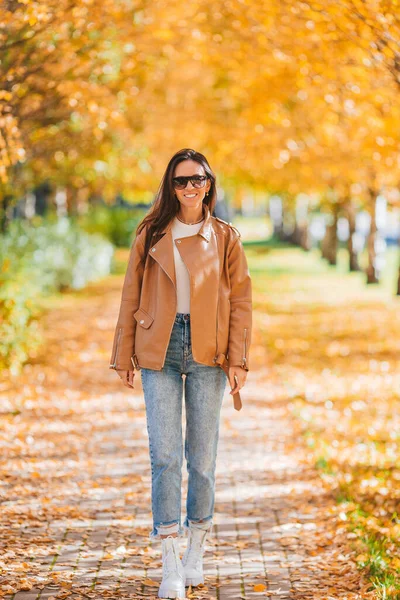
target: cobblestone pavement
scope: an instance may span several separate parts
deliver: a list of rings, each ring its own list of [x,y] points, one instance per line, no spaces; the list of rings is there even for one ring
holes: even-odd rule
[[[61,308],[46,315],[48,343],[46,353],[24,369],[24,378],[13,387],[2,384],[0,399],[11,398],[21,405],[20,413],[4,417],[3,445],[7,447],[7,458],[2,457],[0,592],[7,600],[40,600],[56,598],[156,598],[161,576],[161,544],[148,538],[151,527],[150,496],[151,479],[144,405],[139,373],[134,391],[123,387],[114,371],[108,370],[108,358],[119,288],[91,287],[93,293],[64,300]],[[305,599],[358,598],[358,576],[338,527],[332,500],[315,472],[307,464],[306,451],[287,408],[288,400],[284,386],[274,377],[273,371],[254,360],[255,366],[242,393],[243,409],[235,412],[227,383],[223,407],[218,454],[214,527],[205,552],[205,585],[187,590],[188,597],[225,600],[238,598]],[[187,471],[184,463],[182,495],[183,521],[187,486]],[[186,544],[186,537],[179,541],[182,555]],[[346,584],[340,585],[340,573],[346,574]],[[103,316],[105,305],[110,316]]]

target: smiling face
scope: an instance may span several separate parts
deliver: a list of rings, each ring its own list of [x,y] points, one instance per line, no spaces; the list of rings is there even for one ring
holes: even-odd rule
[[[176,196],[181,204],[189,208],[192,208],[201,205],[205,197],[211,186],[211,180],[207,179],[203,188],[195,188],[190,180],[184,189],[174,189]],[[178,164],[175,170],[174,177],[189,176],[197,175],[204,176],[206,175],[204,168],[200,163],[189,159],[183,161]]]

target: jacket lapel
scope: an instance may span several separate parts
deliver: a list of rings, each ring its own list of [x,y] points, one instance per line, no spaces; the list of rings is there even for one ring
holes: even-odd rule
[[[173,251],[173,244],[171,228],[169,227],[167,231],[163,232],[163,236],[149,249],[149,253],[165,272],[172,282],[176,289],[175,265]]]
[[[155,244],[150,247],[149,253],[165,272],[172,282],[176,289],[175,264],[173,250],[173,243],[171,227],[172,227],[172,219],[161,232],[162,236]],[[210,241],[212,224],[211,219],[211,214],[207,205],[204,203],[205,217],[204,222],[197,235],[201,237],[208,242]],[[199,246],[196,242],[200,239],[196,237],[191,240],[187,240],[186,243],[193,242],[193,248],[194,252],[193,257],[198,252]]]

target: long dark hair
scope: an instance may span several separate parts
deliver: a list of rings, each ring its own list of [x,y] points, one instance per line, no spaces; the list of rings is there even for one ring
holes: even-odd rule
[[[174,176],[176,166],[181,162],[189,159],[197,162],[203,166],[205,173],[211,181],[209,192],[204,198],[203,203],[207,205],[212,215],[216,202],[216,178],[207,160],[203,154],[189,148],[185,148],[175,153],[169,161],[150,211],[139,224],[137,228],[136,235],[140,233],[144,227],[147,227],[144,247],[143,266],[144,266],[149,249],[157,240],[159,234],[175,216],[179,210],[179,202],[175,195],[172,180]]]

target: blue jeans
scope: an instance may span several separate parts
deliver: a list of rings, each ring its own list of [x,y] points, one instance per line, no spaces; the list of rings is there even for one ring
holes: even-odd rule
[[[181,491],[183,454],[182,431],[182,401],[184,388],[186,420],[185,457],[187,461],[188,477],[188,491],[186,505],[187,515],[183,525],[187,531],[190,522],[203,529],[211,529],[213,522],[216,459],[219,430],[220,413],[227,377],[220,367],[207,366],[194,361],[192,356],[190,314],[177,313],[166,354],[165,364],[160,371],[141,367],[141,377],[145,403],[152,477],[152,504],[153,528],[149,535],[150,539],[160,539],[161,534],[177,533],[180,537],[184,532],[181,523]],[[182,374],[186,376],[183,384]]]

